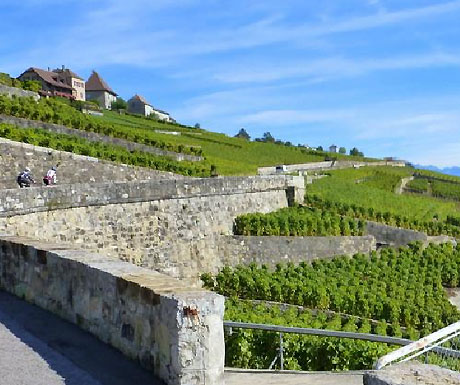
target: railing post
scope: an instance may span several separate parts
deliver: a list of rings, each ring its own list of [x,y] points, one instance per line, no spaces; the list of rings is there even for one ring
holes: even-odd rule
[[[280,369],[283,370],[284,370],[284,358],[283,341],[283,333],[280,332],[279,334],[280,340],[280,346],[279,350],[280,358]]]

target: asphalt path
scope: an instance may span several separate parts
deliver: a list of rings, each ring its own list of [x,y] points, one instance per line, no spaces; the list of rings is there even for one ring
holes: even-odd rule
[[[125,357],[122,353],[98,340],[98,339],[74,325],[22,300],[0,290],[0,385],[147,385],[162,385],[164,384],[135,362]]]

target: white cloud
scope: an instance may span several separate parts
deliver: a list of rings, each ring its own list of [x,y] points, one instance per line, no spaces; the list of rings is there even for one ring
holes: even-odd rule
[[[241,116],[237,120],[238,122],[243,124],[256,123],[261,124],[282,125],[286,125],[306,123],[331,122],[339,121],[342,119],[349,119],[354,117],[355,115],[354,111],[350,109],[344,110],[268,110]]]
[[[242,25],[228,22],[221,26],[206,27],[206,16],[203,20],[203,27],[196,30],[188,23],[183,24],[171,22],[168,27],[161,27],[158,18],[165,16],[169,17],[176,11],[185,11],[189,6],[201,4],[196,0],[159,0],[154,2],[147,0],[132,0],[128,2],[109,1],[91,2],[91,10],[82,13],[70,24],[59,30],[49,39],[35,45],[36,54],[28,56],[36,62],[45,57],[55,58],[60,63],[66,58],[65,62],[81,62],[81,66],[112,64],[126,64],[151,67],[153,68],[179,62],[184,58],[199,55],[232,51],[285,42],[307,44],[316,44],[317,39],[333,34],[372,29],[389,25],[424,19],[430,20],[437,16],[460,10],[460,0],[452,1],[434,5],[388,12],[379,12],[369,15],[355,17],[343,20],[330,18],[326,22],[314,24],[310,22],[294,24],[288,22],[278,14],[273,14]],[[26,5],[37,4],[39,0],[28,0]],[[215,3],[211,2],[204,6],[215,7]],[[55,0],[47,0],[44,4],[49,4]]]
[[[213,76],[215,79],[225,83],[242,83],[246,82],[255,83],[261,83],[300,77],[323,82],[328,80],[345,77],[355,76],[375,71],[435,67],[460,66],[460,54],[438,53],[437,52],[424,54],[399,57],[394,57],[355,59],[351,59],[340,57],[335,57],[292,63],[279,63],[275,65],[254,64],[252,68],[246,69],[252,65],[247,64],[238,68],[233,67],[229,70],[215,73]]]

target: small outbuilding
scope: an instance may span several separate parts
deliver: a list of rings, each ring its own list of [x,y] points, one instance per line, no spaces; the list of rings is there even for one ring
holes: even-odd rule
[[[138,114],[145,116],[148,116],[152,114],[154,110],[153,106],[149,103],[147,101],[143,96],[135,94],[132,98],[128,100],[127,105],[127,109],[129,113]]]
[[[128,106],[127,109],[129,113],[138,114],[145,116],[155,115],[157,119],[167,122],[175,122],[167,112],[155,108],[142,96],[137,94],[127,101]]]

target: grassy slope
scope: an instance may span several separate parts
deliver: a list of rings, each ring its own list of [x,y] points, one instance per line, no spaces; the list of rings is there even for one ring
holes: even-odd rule
[[[435,213],[441,220],[450,215],[460,215],[460,207],[457,203],[424,196],[410,195],[399,195],[394,193],[394,186],[390,182],[393,176],[401,177],[410,175],[415,170],[407,168],[400,168],[379,167],[375,168],[349,169],[333,171],[330,176],[317,181],[307,188],[307,194],[315,194],[330,200],[359,206],[370,207],[383,212],[388,211],[394,214],[401,215],[420,220],[432,220]],[[377,178],[375,178],[376,171],[380,171]]]
[[[123,115],[110,111],[106,111],[101,119],[109,123],[119,124],[139,129],[170,131],[182,132],[180,136],[158,133],[154,134],[158,139],[172,143],[201,147],[206,158],[206,163],[216,165],[218,173],[224,175],[247,175],[257,173],[257,167],[300,163],[324,161],[324,154],[309,153],[296,147],[288,147],[269,143],[249,142],[245,140],[231,137],[219,133],[215,133],[200,129],[187,128],[183,126],[156,122],[152,120],[134,116]],[[333,154],[341,158],[350,160],[355,159],[363,160],[361,158]]]

